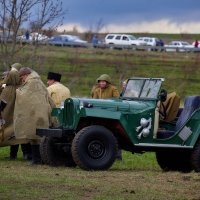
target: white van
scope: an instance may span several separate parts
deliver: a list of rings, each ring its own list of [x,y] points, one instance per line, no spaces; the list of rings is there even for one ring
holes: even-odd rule
[[[105,41],[106,44],[115,45],[125,45],[140,46],[145,45],[147,44],[143,41],[136,39],[137,38],[132,35],[122,34],[108,34],[107,36],[106,34]]]
[[[147,42],[145,43],[149,46],[160,46],[159,43],[159,39],[158,38],[150,37],[140,37],[137,39],[145,42]]]

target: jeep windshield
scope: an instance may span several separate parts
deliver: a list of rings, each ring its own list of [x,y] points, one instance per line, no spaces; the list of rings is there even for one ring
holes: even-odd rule
[[[151,78],[147,79],[143,78],[135,78],[133,79],[129,79],[127,82],[127,84],[122,94],[122,98],[143,98],[157,99],[158,95],[163,80],[165,79],[159,78]]]

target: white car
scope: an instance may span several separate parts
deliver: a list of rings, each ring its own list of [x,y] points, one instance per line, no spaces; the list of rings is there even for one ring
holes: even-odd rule
[[[164,45],[165,49],[165,50],[169,52],[170,51],[185,52],[193,51],[191,50],[195,47],[187,42],[183,41],[173,41],[171,42],[167,45]]]
[[[45,35],[35,32],[34,32],[30,34],[28,40],[27,40],[25,35],[18,36],[17,39],[21,41],[25,41],[23,42],[27,41],[28,42],[29,41],[30,42],[34,40],[37,41],[41,41],[39,42],[48,40],[48,37]]]
[[[140,37],[137,39],[143,41],[149,46],[161,46],[159,44],[160,40],[158,38],[148,37]]]
[[[115,45],[119,45],[126,46],[130,45],[135,46],[140,46],[145,45],[147,44],[143,41],[136,39],[137,38],[132,35],[122,34],[108,34],[107,36],[106,34],[105,41],[106,44]]]

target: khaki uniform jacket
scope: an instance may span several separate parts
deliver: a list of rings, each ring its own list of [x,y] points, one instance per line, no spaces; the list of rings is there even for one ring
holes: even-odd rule
[[[110,84],[109,84],[106,88],[102,89],[99,87],[94,88],[93,93],[92,99],[93,98],[98,99],[102,99],[115,97],[119,97],[120,95],[118,89],[114,86]]]
[[[9,144],[10,143],[10,139],[14,137],[13,121],[14,109],[16,94],[16,89],[19,87],[20,83],[19,74],[17,70],[11,70],[8,74],[6,78],[4,80],[4,84],[6,84],[5,88],[3,89],[1,94],[0,96],[0,100],[2,100],[6,102],[7,104],[3,112],[2,113],[2,117],[5,121],[3,136],[3,141],[1,141],[0,146],[1,146],[7,143]],[[2,130],[0,130],[0,135],[2,134]]]
[[[55,83],[48,87],[47,88],[49,95],[52,99],[54,103],[57,106],[55,107],[60,107],[62,101],[63,101],[71,96],[70,91],[67,87],[62,84],[58,82],[55,82]]]
[[[40,141],[40,137],[36,135],[36,128],[47,128],[49,127],[49,123],[51,108],[49,101],[48,91],[37,73],[33,71],[31,74],[29,74],[25,82],[16,91],[16,97],[14,113],[14,130],[16,138],[17,139],[27,139],[31,140]]]

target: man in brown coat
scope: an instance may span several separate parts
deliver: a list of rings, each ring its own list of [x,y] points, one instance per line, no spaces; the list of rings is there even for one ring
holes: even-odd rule
[[[19,69],[19,74],[22,84],[16,91],[16,97],[14,113],[14,130],[16,139],[24,139],[28,140],[31,144],[32,152],[32,164],[41,164],[41,159],[39,150],[39,146],[41,139],[40,137],[36,135],[36,128],[49,128],[49,123],[51,108],[49,101],[49,96],[46,87],[41,80],[39,75],[31,69],[27,67]]]
[[[111,84],[111,80],[110,76],[106,74],[102,74],[98,79],[97,77],[97,84],[94,86],[93,86],[91,94],[92,94],[92,98],[101,99],[112,98],[116,97],[116,98],[120,96],[118,89],[113,85]],[[121,148],[120,150],[119,148],[117,158],[118,160],[122,160]]]
[[[97,82],[98,84],[93,88],[92,93],[92,98],[99,99],[111,98],[115,97],[119,97],[119,95],[120,95],[118,90],[115,86],[111,84],[111,80],[110,76],[106,74],[102,74],[98,79],[97,77]]]

